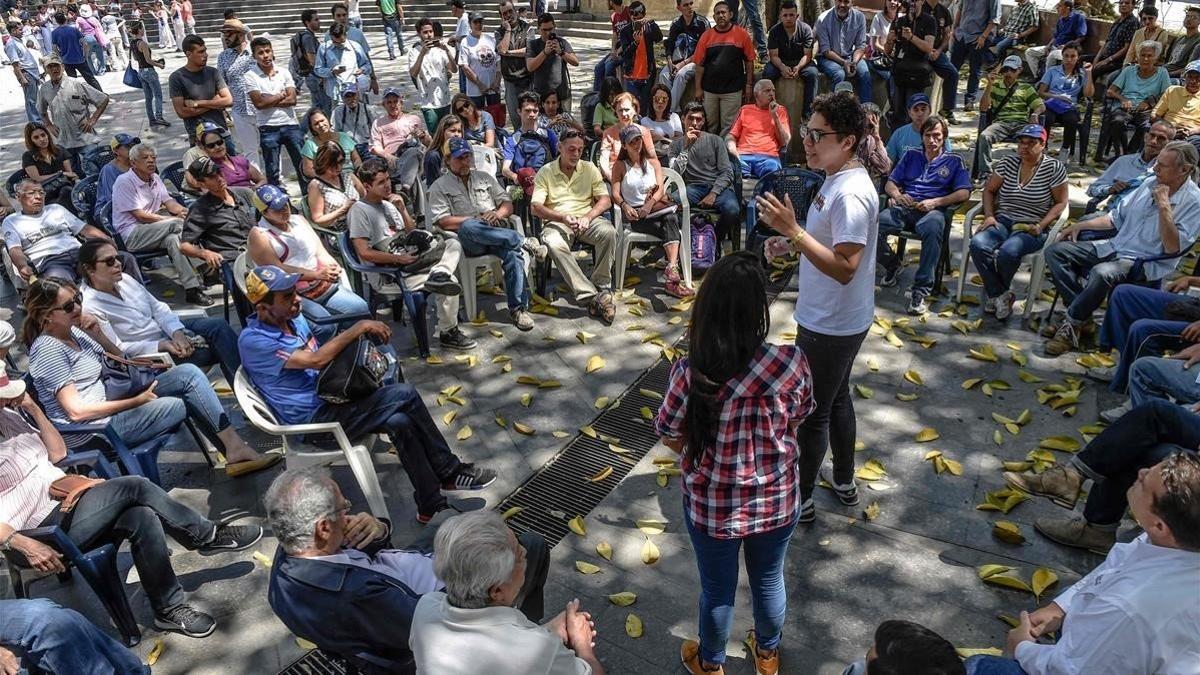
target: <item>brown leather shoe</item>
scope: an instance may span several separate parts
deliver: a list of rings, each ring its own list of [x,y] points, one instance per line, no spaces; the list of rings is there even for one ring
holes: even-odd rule
[[[1058,544],[1078,548],[1083,548],[1100,555],[1106,555],[1115,543],[1116,531],[1103,529],[1090,524],[1081,516],[1075,516],[1068,519],[1058,519],[1040,518],[1035,520],[1034,526],[1037,531]]]
[[[754,656],[756,667],[756,673],[759,675],[778,675],[780,666],[779,649],[773,650],[769,656],[763,655],[762,651],[758,649],[757,645],[755,631],[749,630],[745,642],[746,645]]]
[[[1068,509],[1074,508],[1085,477],[1071,467],[1055,466],[1039,474],[1033,474],[1010,472],[1004,472],[1004,479],[1009,486],[1031,494],[1046,497],[1058,505]]]
[[[687,669],[692,675],[724,675],[723,667],[719,667],[715,670],[705,670],[702,666],[701,659],[699,655],[699,643],[695,640],[685,640],[681,647],[681,661]]]

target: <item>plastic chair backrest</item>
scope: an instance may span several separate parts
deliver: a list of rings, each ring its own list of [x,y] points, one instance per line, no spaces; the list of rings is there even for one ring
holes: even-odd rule
[[[177,192],[187,191],[188,187],[184,175],[184,169],[182,161],[177,161],[169,165],[160,171],[160,176],[163,181],[170,183]]]
[[[16,198],[15,188],[17,184],[28,177],[24,169],[18,169],[6,179],[6,195],[14,199]]]
[[[824,182],[824,175],[807,169],[788,167],[773,172],[762,178],[755,187],[754,198],[769,192],[782,201],[785,196],[790,197],[797,222],[803,224],[806,219],[809,206]]]
[[[93,221],[92,213],[93,213],[98,185],[98,175],[90,175],[79,180],[72,190],[71,195],[71,199],[77,211],[83,215],[83,219],[89,222]]]
[[[477,144],[472,144],[475,167],[478,170],[483,171],[493,176],[497,176],[499,169],[497,155],[493,149],[483,145]]]
[[[235,376],[234,389],[235,396],[241,409],[252,424],[268,432],[277,433],[282,426],[259,391],[255,388],[243,367],[238,369]]]

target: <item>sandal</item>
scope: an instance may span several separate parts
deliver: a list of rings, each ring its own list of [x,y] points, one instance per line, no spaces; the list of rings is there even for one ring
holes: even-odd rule
[[[674,281],[667,281],[665,285],[665,289],[668,294],[681,299],[690,297],[694,295],[696,291],[686,286],[682,281],[676,280]]]
[[[612,324],[615,318],[615,304],[613,298],[612,293],[608,291],[603,291],[596,296],[592,301],[588,310],[590,316],[597,318],[609,325]]]

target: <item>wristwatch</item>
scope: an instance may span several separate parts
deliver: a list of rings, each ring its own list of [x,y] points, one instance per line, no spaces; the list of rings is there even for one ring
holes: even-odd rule
[[[16,536],[17,532],[15,529],[10,534],[1,541],[0,542],[0,551],[5,551],[10,550],[11,546],[10,545],[11,540]]]

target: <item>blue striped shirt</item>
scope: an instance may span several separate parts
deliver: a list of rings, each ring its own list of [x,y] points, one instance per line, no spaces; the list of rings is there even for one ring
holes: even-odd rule
[[[103,348],[79,328],[72,328],[72,337],[79,345],[78,351],[57,338],[44,334],[35,339],[29,351],[29,371],[42,406],[49,418],[56,423],[73,423],[57,399],[57,393],[69,384],[73,384],[82,400],[88,404],[106,401],[106,393],[102,378],[102,365]],[[69,446],[77,446],[87,439],[86,435],[70,434],[63,437]],[[106,422],[109,418],[98,418],[90,422]]]

